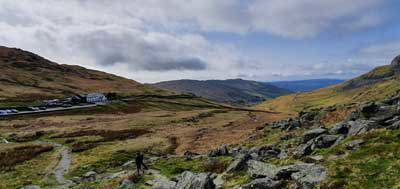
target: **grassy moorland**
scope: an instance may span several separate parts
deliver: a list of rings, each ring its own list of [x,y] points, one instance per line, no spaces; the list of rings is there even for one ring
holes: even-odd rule
[[[105,173],[122,171],[121,165],[135,157],[136,152],[140,151],[159,156],[170,154],[182,154],[188,150],[199,153],[204,153],[222,144],[237,144],[244,140],[267,121],[272,121],[280,119],[280,115],[234,108],[227,106],[222,106],[197,97],[166,98],[154,96],[148,97],[141,96],[124,102],[117,102],[107,105],[88,109],[9,118],[0,121],[0,136],[12,142],[7,146],[22,145],[33,151],[37,151],[33,145],[58,144],[71,150],[71,164],[65,177],[72,179],[77,176],[81,176],[87,172],[94,170],[99,173]],[[53,149],[43,150],[32,154],[32,157],[16,160],[16,163],[7,170],[0,173],[0,182],[4,188],[17,188],[29,184],[33,184],[45,187],[50,187],[56,184],[52,172],[59,159],[60,146]],[[171,162],[160,162],[155,166],[168,175],[180,174],[179,170],[193,169],[197,170],[220,169],[225,168],[230,159],[220,159],[221,163],[216,167],[208,167],[200,162],[196,169],[196,164],[189,165],[177,164],[177,168],[172,167]],[[113,188],[121,181],[113,179],[96,183],[83,183],[82,187],[97,188],[109,187]],[[17,153],[25,153],[20,148]],[[20,172],[25,172],[19,176]]]

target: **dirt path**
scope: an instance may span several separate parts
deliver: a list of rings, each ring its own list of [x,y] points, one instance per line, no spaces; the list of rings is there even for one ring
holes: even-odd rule
[[[72,181],[65,178],[64,175],[68,170],[70,166],[71,162],[71,157],[69,149],[65,147],[62,147],[61,151],[60,149],[60,154],[59,154],[61,158],[58,164],[53,173],[54,173],[57,183],[61,186],[58,188],[68,188],[68,186],[72,184]]]

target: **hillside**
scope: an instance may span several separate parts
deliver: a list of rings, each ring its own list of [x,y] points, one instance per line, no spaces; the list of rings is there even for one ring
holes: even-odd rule
[[[309,80],[304,80],[288,81],[284,81],[266,82],[269,84],[274,85],[280,88],[286,89],[295,92],[307,92],[334,85],[344,82],[344,80],[336,79],[311,79]]]
[[[99,71],[91,70],[79,66],[67,65],[61,65],[48,60],[35,54],[20,49],[3,47],[0,46],[0,64],[1,68],[0,83],[0,99],[19,99],[17,100],[27,99],[31,100],[55,97],[61,97],[79,93],[102,92],[116,92],[127,95],[134,94],[142,94],[156,91],[150,87],[141,84],[135,81]]]
[[[153,86],[181,93],[190,93],[213,100],[217,102],[235,104],[243,105],[259,103],[267,99],[273,98],[290,93],[290,91],[269,84],[265,84],[260,82],[244,80],[240,79],[232,79],[228,80],[207,80],[203,81],[193,80],[182,80],[168,81],[152,84]]]
[[[259,105],[258,108],[283,112],[298,112],[305,109],[324,107],[340,104],[360,103],[368,101],[380,100],[395,93],[400,90],[400,56],[398,56],[388,65],[378,67],[367,73],[355,78],[338,85],[333,86],[306,93],[300,93],[284,96],[271,100]]]

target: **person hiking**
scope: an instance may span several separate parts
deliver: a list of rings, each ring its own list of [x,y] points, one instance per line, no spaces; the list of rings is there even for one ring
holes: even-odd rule
[[[139,152],[138,151],[135,161],[138,175],[140,175],[140,171],[141,169],[143,172],[144,175],[144,170],[145,168],[147,170],[148,168],[144,163],[144,157],[143,153]],[[142,169],[142,165],[144,168],[144,169]]]

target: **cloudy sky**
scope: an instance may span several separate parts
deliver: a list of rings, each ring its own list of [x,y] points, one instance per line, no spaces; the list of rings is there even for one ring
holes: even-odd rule
[[[240,78],[263,81],[317,78],[350,78],[365,72],[379,65],[388,64],[394,56],[400,54],[400,15],[398,11],[400,1],[396,0],[112,0],[0,0],[0,45],[21,48],[38,54],[56,62],[66,64],[75,64],[124,76],[142,82],[152,82],[176,79],[215,79]]]

